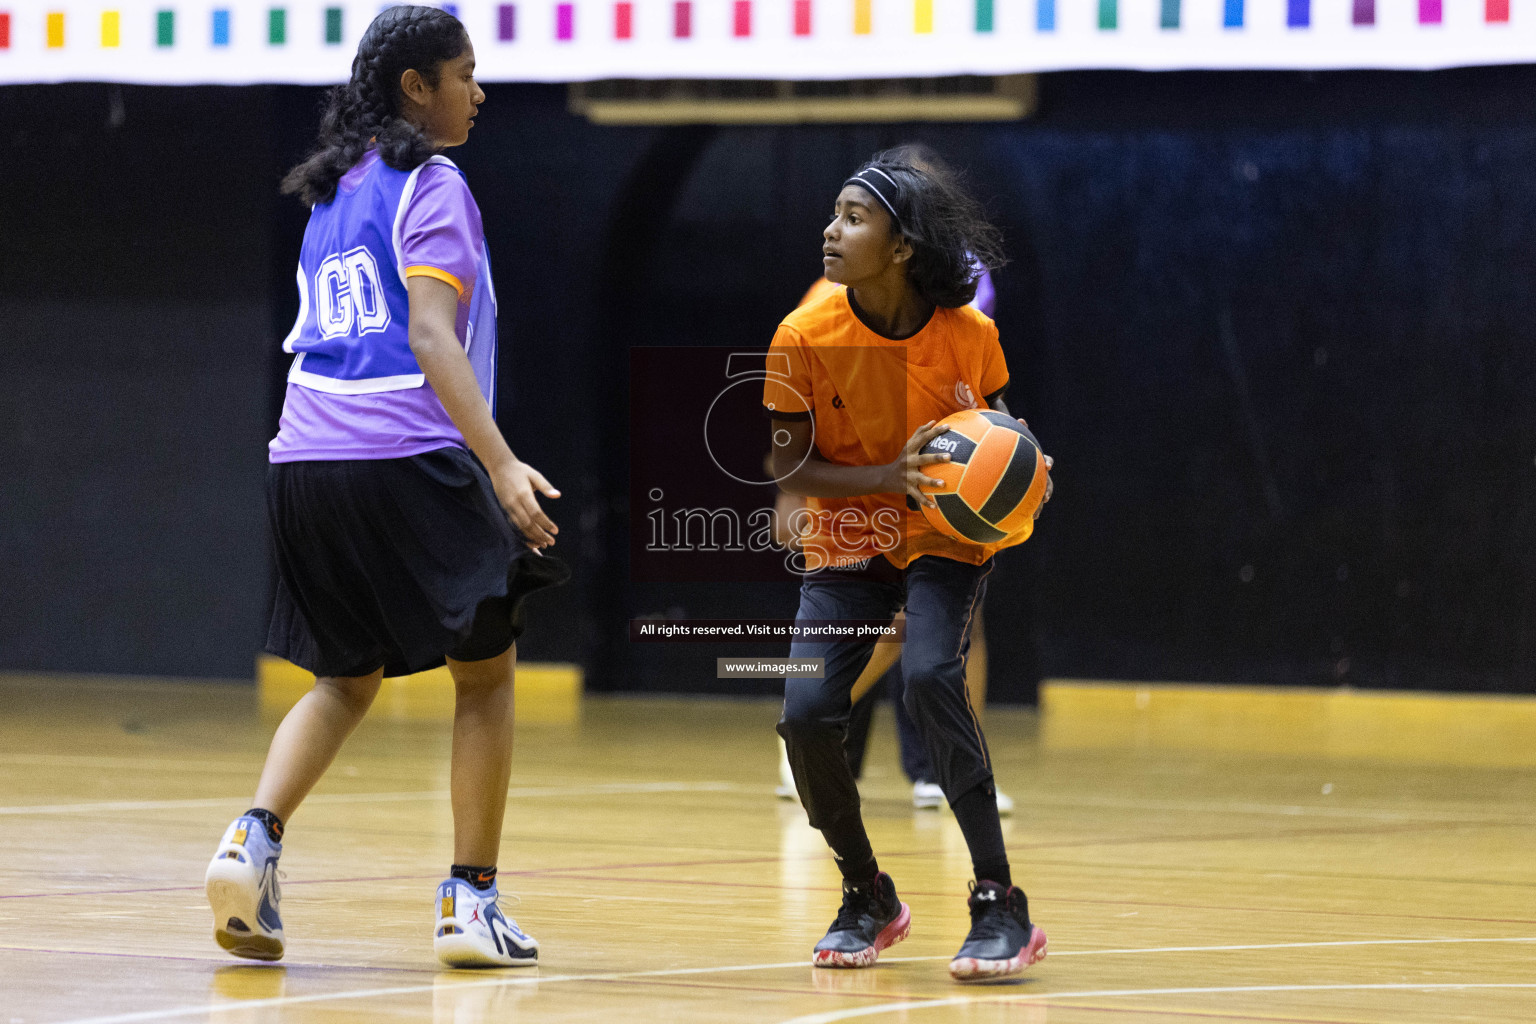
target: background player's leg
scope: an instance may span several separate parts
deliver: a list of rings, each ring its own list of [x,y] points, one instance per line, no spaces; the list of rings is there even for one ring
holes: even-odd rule
[[[868,661],[853,686],[850,694],[851,710],[844,743],[847,761],[856,780],[862,777],[862,768],[867,748],[867,741],[875,709],[883,691],[898,694],[900,684],[899,673],[889,679],[900,660],[901,648],[900,643],[876,643],[873,648]]]
[[[897,733],[902,767],[908,779],[916,786],[932,786],[936,777],[921,732],[913,720],[904,700],[904,680],[899,674],[892,682]],[[914,790],[914,801],[919,806],[929,806],[918,802],[919,793]]]
[[[331,764],[343,743],[362,720],[378,692],[382,679],[382,668],[366,676],[354,677],[321,677],[287,714],[274,735],[256,792],[254,806],[270,812],[285,823]]]
[[[987,704],[988,682],[988,665],[984,618],[979,604],[972,624],[969,653],[966,662],[965,681],[972,705],[980,716],[984,712]]]
[[[870,658],[851,691],[850,698],[853,703],[860,703],[874,688],[890,670],[900,663],[902,648],[900,643],[889,642],[875,644]],[[899,613],[892,622],[899,620],[903,617]]]
[[[511,768],[514,715],[513,696],[516,648],[515,644],[501,655],[477,661],[447,660],[456,688],[450,782],[454,827],[454,860],[456,864],[496,866]]]
[[[888,689],[886,677],[882,676],[859,697],[850,694],[851,706],[844,742],[844,752],[850,771],[856,780],[862,779],[862,767],[866,756],[868,738],[875,710],[883,695]],[[870,673],[867,666],[860,681]],[[855,693],[859,688],[857,683],[854,688]],[[895,681],[899,687],[899,678]]]
[[[901,763],[907,778],[914,786],[913,801],[916,808],[939,808],[943,802],[942,792],[933,780],[935,776],[929,763],[921,737],[905,709],[903,694],[904,687],[900,667],[902,645],[895,643],[876,644],[874,652],[851,692],[853,706],[845,745],[850,766],[856,779],[862,777],[862,767],[875,706],[883,691],[891,695],[896,718]],[[905,612],[898,612],[892,623],[905,623]]]
[[[945,804],[945,797],[942,789],[935,780],[936,774],[930,761],[922,735],[906,708],[904,679],[898,671],[890,684],[893,700],[900,760],[904,774],[912,784],[912,802],[915,809],[939,809]]]

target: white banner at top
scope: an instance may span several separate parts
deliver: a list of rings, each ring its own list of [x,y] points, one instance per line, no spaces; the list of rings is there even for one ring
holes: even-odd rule
[[[1070,69],[1244,69],[1429,68],[1536,62],[1536,0],[460,0],[435,4],[459,15],[475,44],[481,80],[562,82],[614,78],[854,79],[1014,73]],[[95,81],[171,84],[330,83],[345,80],[362,30],[384,5],[378,0],[0,0],[0,83]]]

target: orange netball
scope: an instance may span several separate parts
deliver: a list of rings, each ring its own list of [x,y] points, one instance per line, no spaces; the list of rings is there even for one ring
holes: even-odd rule
[[[935,497],[937,508],[922,507],[923,515],[939,532],[958,540],[981,544],[997,543],[1029,526],[1045,496],[1048,476],[1044,455],[1032,434],[1017,419],[993,410],[974,409],[954,413],[939,422],[951,429],[928,442],[921,451],[925,454],[948,454],[951,461],[924,466],[926,476],[944,481],[940,487],[924,486],[920,490]]]

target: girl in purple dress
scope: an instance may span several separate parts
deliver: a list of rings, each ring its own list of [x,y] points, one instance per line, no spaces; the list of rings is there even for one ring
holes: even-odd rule
[[[276,869],[285,825],[374,701],[382,679],[448,665],[456,690],[450,789],[454,824],[453,865],[436,892],[435,953],[449,966],[523,966],[537,963],[538,944],[499,910],[496,868],[511,762],[515,641],[523,630],[522,597],[569,576],[563,564],[543,553],[558,533],[535,496],[559,497],[543,475],[513,455],[495,422],[496,304],[480,213],[460,170],[440,152],[465,143],[484,95],[474,81],[475,51],[457,18],[433,7],[397,5],[377,16],[360,41],[349,84],[332,91],[315,151],[288,174],[283,187],[312,208],[298,264],[299,317],[283,348],[294,354],[279,431],[270,445],[267,508],[279,576],[267,648],[316,674],[316,682],[276,731],[251,808],[228,827],[205,876],[217,942],[236,956],[275,961],[285,952]]]

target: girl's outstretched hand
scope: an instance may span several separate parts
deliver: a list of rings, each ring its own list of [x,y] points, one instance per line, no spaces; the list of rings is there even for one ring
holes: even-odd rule
[[[551,498],[557,498],[561,495],[538,470],[514,458],[490,474],[493,487],[500,504],[513,523],[522,533],[531,547],[538,549],[554,544],[558,528],[539,506],[535,491]]]
[[[951,461],[949,454],[922,454],[921,450],[930,440],[950,430],[947,425],[935,425],[935,421],[929,421],[917,430],[904,446],[896,461],[888,466],[888,492],[903,492],[911,499],[931,508],[937,507],[936,501],[929,495],[920,490],[921,485],[942,486],[944,481],[927,476],[921,468],[931,464]]]

